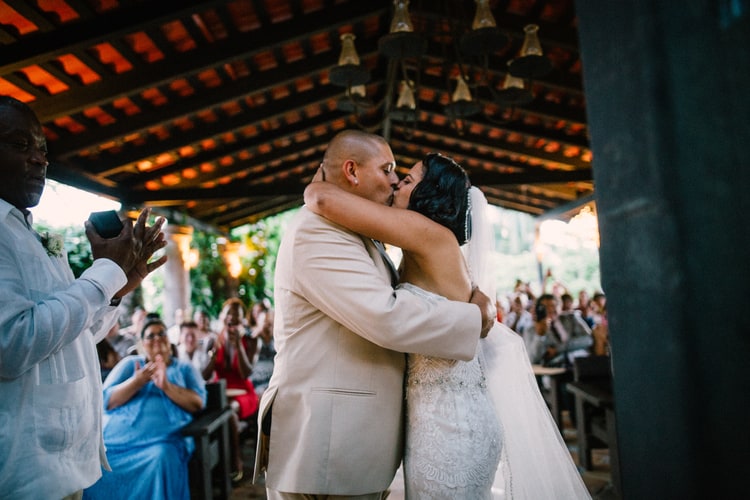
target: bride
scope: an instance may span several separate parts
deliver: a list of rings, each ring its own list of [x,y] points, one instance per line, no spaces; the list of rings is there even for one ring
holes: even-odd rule
[[[537,500],[590,498],[537,387],[521,337],[496,323],[486,340],[481,341],[474,360],[465,362],[412,354],[408,356],[406,438],[404,465],[406,497],[410,499],[500,498]],[[480,279],[487,276],[486,263],[490,238],[484,217],[487,204],[480,190],[471,187],[466,172],[454,161],[442,155],[431,153],[413,166],[394,192],[393,207],[384,206],[346,192],[331,183],[313,182],[305,189],[305,203],[310,210],[356,232],[401,248],[400,287],[434,300],[469,300],[474,280],[486,294],[494,291]],[[323,180],[320,170],[313,181]]]

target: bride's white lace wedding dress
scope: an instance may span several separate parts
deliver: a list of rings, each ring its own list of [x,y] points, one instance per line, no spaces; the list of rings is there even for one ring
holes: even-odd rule
[[[502,442],[500,427],[487,388],[486,379],[479,357],[466,362],[412,354],[408,356],[407,387],[406,445],[404,460],[405,491],[407,499],[444,500],[466,499],[479,500],[492,498],[491,488],[499,461]],[[432,300],[445,300],[409,284],[402,284],[401,287]]]
[[[497,322],[487,337],[479,342],[477,357],[465,362],[412,354],[408,356],[408,366],[406,382],[406,440],[404,458],[405,491],[407,500],[501,499],[506,500],[568,500],[591,499],[588,492],[539,390],[521,336]],[[446,300],[441,297],[404,282],[399,286],[431,300]]]
[[[496,323],[487,337],[479,342],[477,356],[469,363],[409,354],[406,384],[407,407],[404,464],[406,500],[430,500],[434,499],[467,500],[497,499],[510,500],[575,500],[591,498],[539,390],[522,338],[504,325]],[[494,290],[487,262],[492,236],[486,217],[487,202],[480,190],[472,187],[470,191],[474,234],[463,250],[472,275],[482,291],[492,297]],[[447,299],[404,282],[401,287],[434,301]]]

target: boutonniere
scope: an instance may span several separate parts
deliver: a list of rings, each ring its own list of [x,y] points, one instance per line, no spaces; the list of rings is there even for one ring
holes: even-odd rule
[[[63,237],[59,234],[53,234],[46,232],[41,235],[41,240],[42,244],[46,251],[49,256],[57,257],[61,257],[63,254],[64,242]]]

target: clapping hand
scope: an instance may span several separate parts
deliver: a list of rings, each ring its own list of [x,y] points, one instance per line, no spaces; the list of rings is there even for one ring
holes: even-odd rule
[[[140,387],[144,386],[152,377],[154,370],[153,363],[148,363],[141,368],[140,363],[137,359],[134,364],[134,372],[133,377],[137,382]]]
[[[98,233],[90,220],[86,220],[84,223],[86,235],[90,242],[92,253],[94,259],[105,258],[111,260],[121,267],[125,273],[129,272],[135,264],[137,253],[133,243],[134,239],[134,231],[132,223],[125,222],[119,234],[113,238],[103,238]]]
[[[146,222],[150,214],[151,210],[147,208],[141,211],[133,229],[135,244],[137,252],[137,258],[133,269],[138,277],[142,280],[150,273],[165,263],[167,259],[166,254],[155,261],[149,262],[154,253],[167,245],[166,239],[162,230],[163,226],[166,221],[165,217],[157,217],[153,226],[147,226]],[[132,272],[127,274],[130,281]]]
[[[153,262],[148,262],[155,252],[167,245],[162,229],[165,219],[159,216],[153,226],[147,226],[146,223],[151,211],[148,207],[141,211],[135,224],[125,223],[121,233],[114,238],[108,239],[101,238],[96,231],[90,221],[85,221],[86,235],[90,242],[94,259],[101,258],[108,258],[118,264],[124,271],[128,280],[125,286],[115,294],[115,298],[123,297],[138,286],[147,275],[165,263],[167,259],[166,254]]]
[[[157,353],[153,361],[147,362],[141,369],[140,362],[136,360],[134,367],[134,377],[138,382],[140,386],[146,385],[149,381],[153,381],[157,387],[163,390],[167,379],[166,376],[166,364],[162,355]]]
[[[151,376],[151,379],[154,383],[159,389],[164,390],[167,382],[166,371],[166,364],[162,355],[161,354],[157,354],[152,364],[153,368]]]
[[[236,348],[239,347],[240,342],[241,338],[240,331],[240,326],[242,325],[236,324],[227,325],[228,342]]]

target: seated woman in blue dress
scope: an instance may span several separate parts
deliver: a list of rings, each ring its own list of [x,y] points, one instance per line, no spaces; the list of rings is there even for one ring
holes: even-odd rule
[[[172,357],[166,326],[159,318],[149,318],[141,330],[141,340],[145,356],[128,356],[118,363],[104,382],[104,439],[111,472],[105,470],[100,480],[84,492],[84,498],[113,500],[138,498],[189,499],[188,462],[195,443],[181,435],[180,429],[192,420],[192,414],[205,406],[206,394],[203,378],[192,365]]]

